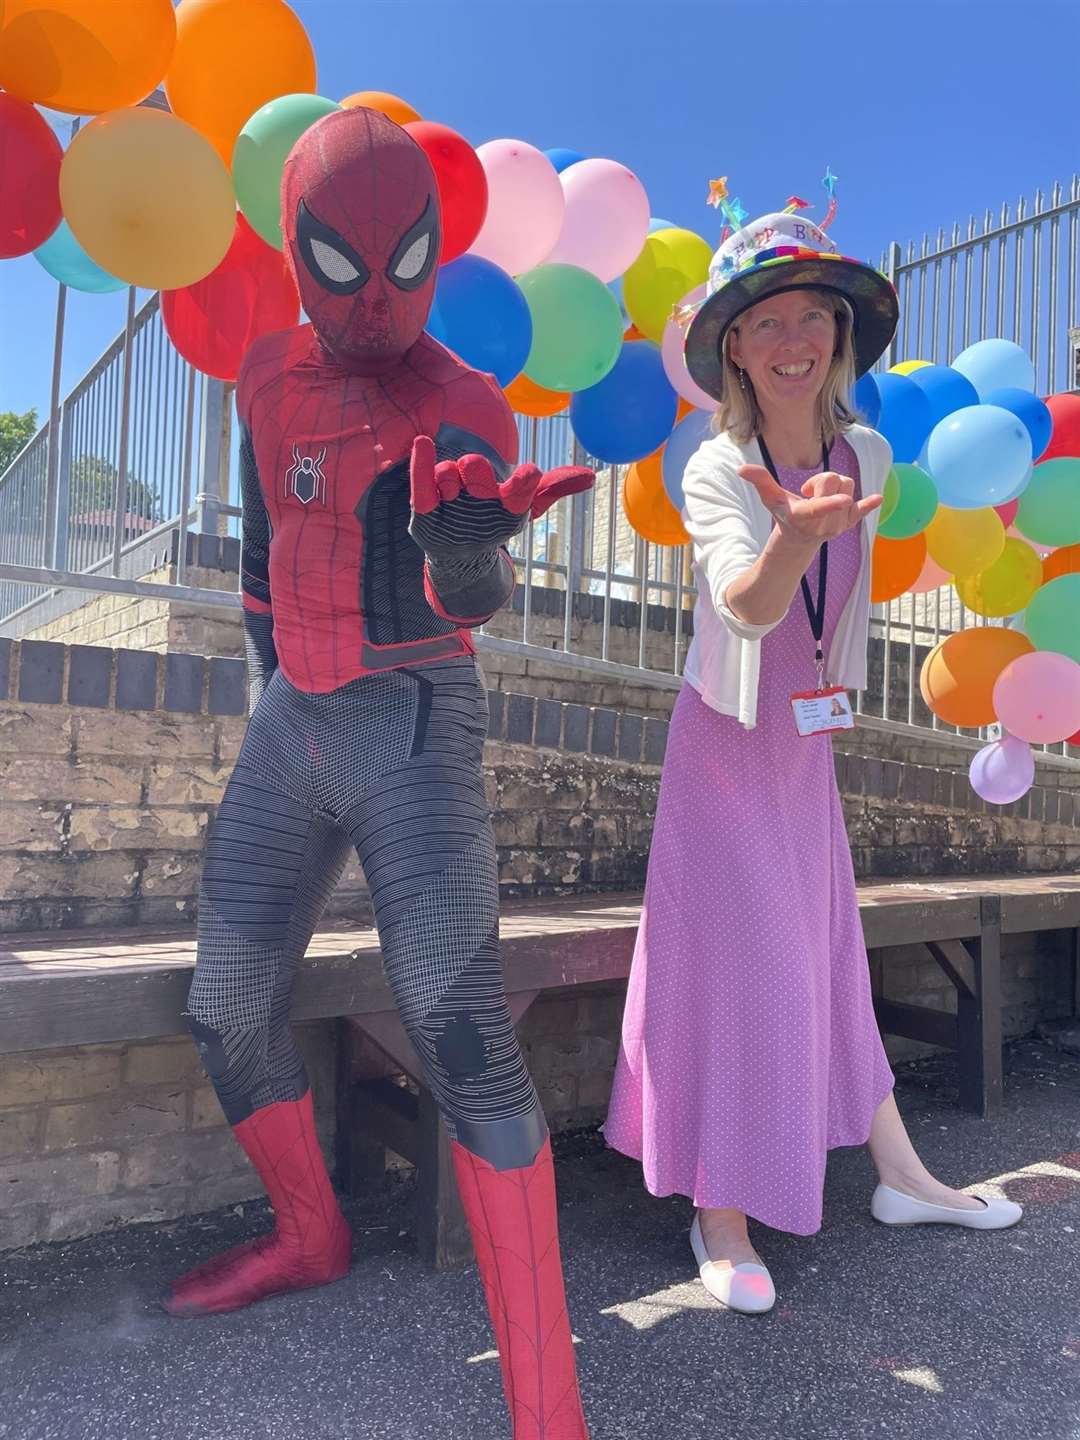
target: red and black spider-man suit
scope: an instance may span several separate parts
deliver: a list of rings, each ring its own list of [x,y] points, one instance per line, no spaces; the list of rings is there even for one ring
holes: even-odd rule
[[[553,1170],[546,1124],[513,1029],[499,964],[496,854],[480,765],[488,712],[469,631],[509,599],[514,570],[503,544],[558,497],[592,484],[589,471],[515,468],[517,429],[501,391],[422,332],[433,295],[440,239],[438,198],[429,161],[407,133],[375,112],[354,108],[325,117],[303,135],[287,161],[282,187],[283,231],[309,324],[265,337],[248,351],[238,383],[243,511],[242,584],[255,709],[210,837],[199,905],[198,959],[189,1000],[190,1026],[225,1113],[268,1190],[277,1221],[273,1233],[209,1262],[177,1281],[165,1304],[176,1315],[232,1310],[265,1296],[340,1279],[349,1267],[351,1242],[316,1141],[307,1077],[287,1025],[293,978],[342,866],[355,847],[369,884],[388,977],[404,1024],[451,1133],[454,1162],[494,1326],[515,1440],[581,1440],[585,1436],[559,1257]]]

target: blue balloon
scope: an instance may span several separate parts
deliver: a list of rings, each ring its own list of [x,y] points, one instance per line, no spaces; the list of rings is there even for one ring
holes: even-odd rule
[[[867,372],[857,381],[852,393],[852,405],[870,428],[877,428],[882,407],[881,396],[873,373]]]
[[[979,397],[970,380],[949,366],[931,365],[922,367],[910,373],[908,377],[924,394],[929,402],[934,426],[954,411],[980,403]]]
[[[1016,388],[1032,392],[1035,388],[1035,372],[1032,360],[1022,348],[1013,342],[998,338],[977,341],[961,352],[953,362],[953,368],[967,377],[974,386],[981,400],[985,400],[992,391],[1004,388]]]
[[[556,147],[548,149],[543,152],[551,162],[557,172],[561,172],[574,164],[581,162],[586,157],[575,151],[565,148]]]
[[[621,276],[608,283],[608,287],[616,297],[622,314],[624,331],[630,326],[631,321],[626,309],[623,290],[623,277]]]
[[[985,403],[1001,407],[1016,415],[1026,427],[1031,437],[1033,461],[1037,461],[1049,445],[1053,427],[1053,418],[1046,404],[1032,392],[1015,388],[1004,388],[987,393]]]
[[[953,509],[977,509],[1004,503],[1014,494],[1032,466],[1031,439],[1026,427],[1012,412],[985,403],[955,411],[935,427],[927,444],[927,458],[942,504]]]
[[[683,477],[689,460],[701,445],[712,436],[711,422],[714,416],[706,412],[693,411],[677,424],[665,446],[662,459],[662,478],[667,495],[677,510],[681,512],[684,506]]]
[[[652,217],[649,222],[648,233],[651,234],[663,229],[680,228],[675,226],[673,222],[657,217]]]
[[[876,428],[890,442],[895,462],[914,463],[933,427],[933,418],[928,398],[909,377],[886,372],[874,377],[881,401],[881,408]]]
[[[623,343],[614,368],[597,384],[573,395],[570,404],[571,426],[579,442],[588,454],[606,463],[630,463],[653,453],[668,439],[675,422],[677,411],[677,396],[665,373],[659,347],[647,340]]]
[[[96,264],[86,253],[76,239],[66,220],[61,219],[59,226],[48,239],[33,252],[35,259],[53,278],[73,289],[89,293],[108,293],[127,288],[126,282],[113,276]]]
[[[427,327],[429,333],[473,368],[493,375],[500,386],[507,386],[523,369],[532,344],[532,319],[525,297],[513,279],[492,261],[468,253],[442,267],[438,273],[435,296]]]

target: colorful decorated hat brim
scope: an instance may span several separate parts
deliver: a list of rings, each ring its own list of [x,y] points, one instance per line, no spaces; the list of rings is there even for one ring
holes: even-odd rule
[[[770,295],[803,288],[827,289],[845,296],[855,314],[854,343],[857,377],[869,370],[888,346],[897,327],[899,312],[896,291],[885,274],[862,262],[844,256],[789,246],[780,246],[756,253],[747,265],[737,270],[700,307],[689,326],[685,343],[685,358],[690,375],[700,387],[715,398],[722,399],[724,370],[720,347],[727,329],[742,312]]]

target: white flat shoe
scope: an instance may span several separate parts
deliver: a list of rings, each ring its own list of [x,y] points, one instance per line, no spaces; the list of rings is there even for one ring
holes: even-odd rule
[[[883,1224],[896,1226],[935,1223],[949,1224],[980,1230],[997,1230],[1012,1227],[1022,1218],[1022,1206],[1005,1199],[986,1200],[978,1197],[983,1208],[971,1210],[933,1204],[919,1200],[879,1183],[872,1197],[871,1212],[873,1218]]]
[[[776,1295],[771,1276],[766,1266],[754,1263],[740,1263],[734,1267],[724,1266],[710,1259],[702,1234],[699,1218],[696,1214],[690,1232],[690,1243],[699,1268],[699,1275],[706,1289],[716,1300],[729,1309],[750,1314],[766,1313],[774,1307]]]

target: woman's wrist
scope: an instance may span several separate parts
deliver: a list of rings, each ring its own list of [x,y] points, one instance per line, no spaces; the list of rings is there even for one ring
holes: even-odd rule
[[[787,563],[803,561],[803,571],[809,567],[820,548],[822,542],[819,538],[803,536],[776,523],[764,548],[763,554],[775,556]]]

